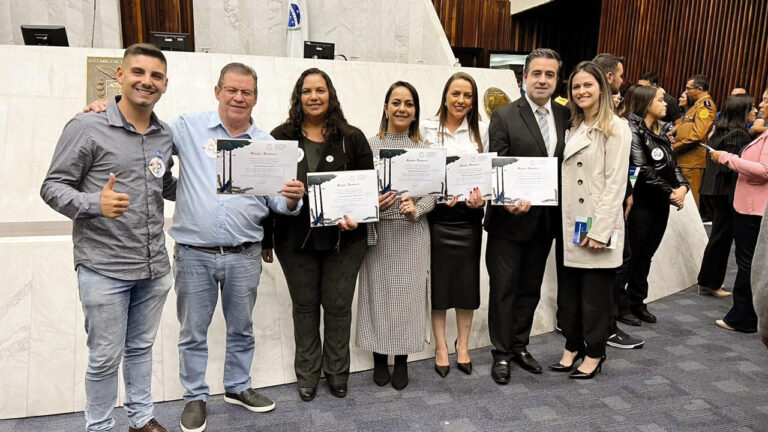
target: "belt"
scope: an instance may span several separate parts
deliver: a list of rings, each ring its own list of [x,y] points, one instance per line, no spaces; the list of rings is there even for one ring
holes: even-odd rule
[[[255,244],[255,242],[247,242],[240,245],[234,246],[214,246],[210,247],[200,246],[196,246],[183,244],[179,244],[179,246],[186,247],[195,250],[207,253],[214,254],[218,254],[225,255],[235,253],[241,253],[247,249],[251,246]]]

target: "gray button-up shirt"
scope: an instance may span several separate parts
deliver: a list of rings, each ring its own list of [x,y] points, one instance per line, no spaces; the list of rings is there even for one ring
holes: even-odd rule
[[[106,112],[79,114],[67,123],[57,144],[50,167],[41,189],[41,196],[47,204],[57,211],[74,220],[73,234],[75,267],[81,264],[105,276],[123,280],[135,280],[161,277],[171,270],[165,245],[163,205],[163,198],[175,199],[176,180],[171,176],[172,129],[152,114],[150,127],[142,135],[123,117],[117,106],[120,96],[109,102]],[[121,216],[114,219],[103,217],[100,205],[100,196],[111,172],[117,177],[113,191],[130,195],[130,208]],[[160,160],[166,172],[161,173]]]

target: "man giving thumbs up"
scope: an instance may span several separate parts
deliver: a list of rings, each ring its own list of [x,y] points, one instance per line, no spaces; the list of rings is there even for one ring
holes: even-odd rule
[[[136,44],[126,49],[116,76],[122,87],[122,94],[109,102],[105,112],[78,115],[66,125],[57,144],[50,167],[41,189],[41,196],[50,207],[74,220],[73,237],[75,267],[78,275],[79,293],[85,316],[89,359],[85,378],[86,402],[85,417],[87,430],[111,430],[115,422],[111,415],[118,393],[118,368],[124,357],[125,405],[132,431],[166,431],[154,418],[151,393],[152,351],[164,301],[173,281],[163,230],[163,198],[174,199],[176,182],[171,175],[172,132],[170,127],[159,120],[153,112],[154,105],[167,88],[166,61],[162,52],[152,45]]]

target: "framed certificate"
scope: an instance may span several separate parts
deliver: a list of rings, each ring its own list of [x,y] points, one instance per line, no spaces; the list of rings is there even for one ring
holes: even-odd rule
[[[310,227],[329,226],[335,226],[346,215],[355,222],[362,223],[379,221],[379,206],[376,170],[358,170],[354,171],[320,172],[307,174],[307,189],[310,211]]]
[[[527,200],[534,206],[558,206],[558,159],[553,157],[493,157],[492,162],[493,205],[513,205],[520,199]]]
[[[218,139],[216,145],[217,165],[217,194],[226,194],[256,195],[265,196],[278,196],[287,181],[296,179],[297,173],[297,163],[298,141],[280,141],[268,140],[260,141],[244,139]]]
[[[488,200],[492,198],[492,158],[496,156],[496,153],[476,153],[456,156],[448,156],[446,160],[446,190],[444,200],[451,200],[454,196],[460,200],[469,199],[471,191],[475,188],[479,188],[482,198]]]
[[[411,196],[443,196],[445,187],[446,148],[409,148],[407,149],[380,149],[380,157],[382,192],[390,191]]]

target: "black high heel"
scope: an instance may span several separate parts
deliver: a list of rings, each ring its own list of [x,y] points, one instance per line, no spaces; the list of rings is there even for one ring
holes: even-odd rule
[[[472,374],[472,365],[471,361],[466,363],[464,363],[458,362],[458,353],[457,344],[458,340],[456,338],[454,345],[455,350],[457,355],[457,366],[459,370],[468,375]]]
[[[585,356],[585,352],[577,352],[571,364],[567,366],[563,365],[559,362],[548,366],[551,371],[558,372],[570,372],[573,368],[577,361],[583,360]]]
[[[450,370],[450,364],[445,366],[441,366],[436,363],[437,361],[437,355],[435,358],[435,362],[434,369],[437,373],[439,375],[443,378],[444,378],[449,374]],[[446,343],[445,349],[446,347],[446,351],[448,351],[448,347]]]
[[[597,373],[601,371],[602,365],[606,359],[606,355],[603,355],[600,359],[598,364],[594,370],[589,373],[583,372],[577,369],[576,369],[568,375],[570,379],[590,379],[594,378]]]

